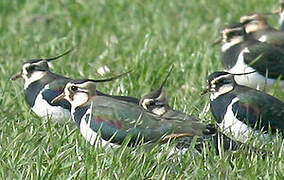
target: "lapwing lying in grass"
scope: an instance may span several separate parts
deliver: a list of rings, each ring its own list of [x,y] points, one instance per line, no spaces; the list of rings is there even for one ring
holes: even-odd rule
[[[71,105],[68,101],[63,99],[57,102],[52,104],[50,101],[63,92],[65,86],[71,79],[54,73],[50,71],[48,63],[52,61],[56,60],[72,51],[70,50],[56,57],[44,59],[35,59],[26,61],[22,66],[22,70],[11,78],[11,80],[15,80],[19,78],[23,78],[25,82],[24,87],[25,99],[34,112],[40,117],[45,118],[50,118],[55,120],[59,122],[70,118]],[[132,97],[122,96],[113,96],[105,94],[97,90],[97,94],[100,95],[109,96],[130,102],[138,104],[140,100]]]
[[[241,76],[236,76],[235,79],[237,83],[254,88],[263,89],[270,86],[277,81],[279,84],[280,89],[284,89],[284,53],[283,49],[264,42],[261,42],[257,40],[250,38],[247,35],[243,26],[238,24],[236,25],[224,28],[221,32],[221,39],[214,43],[222,42],[221,52],[222,63],[225,68],[225,70],[231,73],[245,73],[249,72],[256,71],[255,73],[251,73]]]
[[[164,86],[166,82],[172,71],[173,67],[172,67],[168,73],[166,77],[159,88],[150,93],[143,96],[140,100],[139,105],[145,109],[146,110],[161,117],[168,119],[183,119],[181,120],[192,122],[192,133],[195,134],[202,135],[204,131],[204,129],[208,129],[207,130],[209,134],[214,134],[216,129],[215,129],[214,125],[210,124],[206,125],[202,123],[200,119],[182,112],[180,111],[174,110],[171,106],[170,108],[166,92],[164,88]]]
[[[243,24],[248,37],[264,42],[277,46],[284,48],[284,32],[279,30],[275,29],[269,25],[265,17],[269,15],[267,14],[260,14],[256,13],[250,15],[242,16],[240,19],[240,23],[242,23]]]
[[[180,111],[175,110],[171,107],[170,107],[166,92],[164,86],[172,70],[172,67],[165,79],[162,83],[160,87],[152,92],[143,96],[140,100],[139,105],[145,109],[151,112],[164,118],[173,119],[183,119],[187,121],[197,122],[201,122],[201,119],[198,118]],[[218,131],[214,134],[212,133],[217,130],[215,130],[215,126],[212,124],[207,124],[207,129],[211,131],[210,136],[200,136],[196,141],[195,149],[202,151],[203,145],[202,143],[206,141],[208,142],[211,141],[215,145],[215,149],[219,152],[221,146],[225,150],[236,150],[241,144],[231,139],[222,133]],[[177,140],[177,147],[185,149],[191,145],[192,139],[187,137],[182,139]],[[198,126],[193,127],[196,131],[200,131],[205,124],[197,123]]]
[[[238,84],[233,77],[245,75],[243,74],[233,74],[221,71],[212,73],[208,78],[208,86],[203,92],[203,94],[210,92],[210,108],[213,115],[219,126],[225,134],[241,142],[246,143],[252,137],[260,138],[265,140],[267,137],[267,133],[284,132],[284,103],[276,98],[260,91],[244,86]]]
[[[71,106],[69,102],[65,100],[61,100],[54,104],[51,104],[51,100],[60,94],[61,94],[67,82],[69,82],[71,79],[50,72],[49,68],[48,63],[57,59],[71,52],[70,50],[60,55],[52,58],[42,59],[34,59],[24,62],[22,66],[22,70],[13,76],[10,80],[15,80],[19,78],[23,78],[25,82],[24,83],[24,89],[25,99],[28,104],[32,109],[39,117],[46,118],[50,118],[55,119],[59,121],[70,118]]]
[[[176,138],[200,136],[210,135],[215,133],[215,129],[204,124],[202,122],[190,120],[179,117],[164,117],[153,113],[146,110],[138,104],[120,100],[110,97],[97,95],[96,88],[98,81],[94,80],[84,79],[82,80],[74,80],[68,83],[65,88],[63,93],[57,97],[51,102],[55,103],[63,99],[68,100],[71,104],[71,114],[80,131],[83,136],[90,144],[94,144],[98,133],[100,133],[103,144],[108,143],[116,144],[118,145],[122,143],[126,137],[130,137],[129,145],[132,146],[141,141],[150,143],[159,142],[165,142],[171,139]]]
[[[168,112],[172,110],[169,106],[168,101],[167,95],[165,91],[164,86],[171,73],[173,69],[173,65],[159,88],[141,97],[140,102],[139,100],[139,105],[143,107],[144,109],[149,111],[153,113],[161,116]]]

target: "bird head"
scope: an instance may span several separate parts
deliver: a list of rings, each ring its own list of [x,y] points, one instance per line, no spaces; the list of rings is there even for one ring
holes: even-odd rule
[[[168,105],[168,100],[166,92],[164,88],[164,86],[166,82],[172,71],[173,67],[173,65],[159,88],[152,92],[148,94],[143,96],[140,100],[139,105],[143,107],[143,108],[156,114],[161,115],[165,113],[166,112],[166,108]]]
[[[215,41],[213,45],[214,45],[218,44],[222,42],[223,43],[231,43],[235,44],[240,42],[243,41],[246,34],[243,24],[239,23],[235,24],[227,26],[221,30],[220,35],[220,37],[216,40]]]
[[[269,13],[264,14],[257,13],[253,13],[255,14],[246,15],[241,17],[240,19],[240,23],[242,23],[244,25],[246,33],[250,33],[271,28],[268,23],[266,19],[266,16],[271,15],[273,14]]]
[[[234,27],[228,27],[224,28],[221,32],[221,37],[223,42],[232,42],[244,37],[246,33],[245,34],[245,30],[243,26],[238,26]]]
[[[160,89],[159,89],[151,93],[144,96],[140,99],[139,105],[143,107],[145,109],[154,113],[155,114],[159,115],[163,115],[166,111],[166,107],[168,106],[168,101],[166,93],[164,88]]]
[[[256,71],[249,72],[247,73],[233,74],[228,72],[220,71],[216,71],[208,76],[207,83],[208,83],[207,87],[203,90],[201,94],[203,95],[209,92],[213,95],[214,98],[216,98],[221,95],[225,94],[233,90],[237,84],[234,78],[234,76],[251,74],[251,73],[255,73]]]
[[[224,94],[234,89],[235,81],[233,75],[227,72],[219,71],[218,71],[209,75],[207,80],[208,84],[207,88],[201,93],[204,94],[208,92],[213,93]]]
[[[22,68],[21,71],[13,75],[10,79],[11,80],[16,80],[19,78],[23,78],[25,82],[25,86],[26,88],[29,84],[39,80],[45,76],[49,71],[49,67],[48,63],[61,57],[71,52],[72,50],[72,49],[58,56],[50,58],[44,59],[32,59],[27,61],[22,64]]]
[[[243,24],[247,23],[251,21],[257,20],[266,22],[267,24],[266,18],[267,14],[254,13],[252,14],[241,16],[240,21],[240,23],[244,23]]]
[[[53,99],[51,103],[53,103],[57,102],[62,99],[65,99],[71,103],[72,108],[82,107],[82,106],[86,105],[97,95],[96,86],[99,83],[105,82],[112,81],[121,77],[129,73],[131,71],[126,72],[117,76],[106,79],[97,80],[87,79],[73,80],[67,83],[64,89],[63,93],[62,93]]]

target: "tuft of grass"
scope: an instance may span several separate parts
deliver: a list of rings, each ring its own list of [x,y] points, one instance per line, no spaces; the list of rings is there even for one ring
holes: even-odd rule
[[[205,110],[208,103],[208,96],[200,97],[201,88],[205,86],[208,73],[222,69],[220,61],[219,47],[214,47],[210,45],[218,35],[221,28],[226,24],[237,21],[241,15],[253,12],[268,12],[278,7],[278,0],[269,1],[261,0],[240,1],[236,0],[201,1],[173,1],[169,0],[157,1],[119,0],[115,1],[105,0],[96,1],[78,0],[39,1],[29,0],[14,1],[4,0],[0,2],[0,106],[0,179],[70,179],[74,178],[99,179],[191,179],[239,179],[243,178],[252,179],[264,178],[269,179],[282,179],[284,175],[284,163],[283,144],[280,136],[269,149],[273,154],[267,157],[258,154],[250,149],[242,148],[234,152],[228,152],[218,155],[208,148],[200,155],[192,149],[182,156],[176,152],[170,155],[173,145],[156,146],[152,149],[146,151],[142,145],[135,148],[122,147],[115,149],[102,147],[99,143],[95,146],[88,145],[70,121],[65,124],[55,124],[47,120],[41,119],[34,115],[24,100],[23,93],[23,86],[21,81],[12,83],[9,79],[13,73],[19,71],[22,63],[28,59],[40,57],[49,57],[57,55],[74,46],[76,50],[70,54],[53,63],[52,71],[73,78],[100,78],[97,69],[106,64],[114,75],[133,69],[132,73],[125,78],[109,83],[99,85],[98,89],[109,94],[127,95],[139,97],[158,87],[166,75],[173,63],[175,67],[165,87],[173,107],[199,117],[206,122],[214,122],[212,115]],[[268,92],[283,100],[284,93],[277,90],[277,86]],[[276,27],[278,17],[271,17],[269,21]]]

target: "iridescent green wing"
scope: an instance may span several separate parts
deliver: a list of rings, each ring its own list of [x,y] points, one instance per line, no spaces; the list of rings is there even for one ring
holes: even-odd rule
[[[124,139],[128,135],[135,137],[134,139],[138,137],[143,137],[145,141],[156,141],[167,135],[174,134],[187,136],[194,135],[190,134],[191,128],[187,127],[193,124],[180,119],[174,119],[168,120],[159,116],[153,114],[146,111],[138,105],[135,104],[117,100],[113,98],[101,96],[96,96],[92,102],[92,118],[91,127],[94,131],[98,131],[100,129],[103,138],[108,139],[115,135],[115,139],[114,140],[118,141]]]
[[[256,127],[260,129],[268,130],[270,127],[274,132],[277,128],[284,133],[284,103],[277,99],[269,95],[253,89],[242,86],[239,86],[236,90],[237,93],[235,95],[239,98],[239,102],[233,105],[233,109],[237,115],[238,119],[242,120],[247,123],[252,127]]]

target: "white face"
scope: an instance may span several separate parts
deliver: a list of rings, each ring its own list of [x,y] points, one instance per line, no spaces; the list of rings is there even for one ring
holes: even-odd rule
[[[220,87],[218,91],[215,91],[215,90],[211,92],[210,98],[211,100],[212,101],[217,98],[221,95],[222,95],[232,90],[233,90],[233,86],[231,85],[224,85]]]
[[[220,76],[210,82],[210,88],[209,90],[211,93],[210,99],[213,100],[222,95],[229,92],[229,91],[233,90],[234,86],[233,81],[230,81],[231,75],[222,75],[224,76]]]
[[[36,65],[39,63],[32,63],[34,64],[29,63],[25,63],[22,67],[22,76],[25,81],[25,85],[24,86],[25,88],[29,86],[32,83],[36,81],[41,79],[47,72],[48,71],[36,71],[38,70],[32,71],[28,69],[31,67],[33,66],[31,65]]]
[[[153,101],[154,103],[154,100],[152,99],[144,99],[142,103],[141,104],[144,109],[152,111],[152,113],[157,114],[155,115],[160,115],[160,116],[164,114],[166,112],[166,108],[164,107],[156,107],[152,109],[152,108],[149,109],[148,107],[150,106]]]
[[[90,97],[89,96],[88,90],[81,85],[70,83],[68,83],[65,88],[64,91],[65,96],[64,98],[70,102],[72,107],[72,109],[74,109],[79,106],[81,106],[85,104],[89,101]]]
[[[153,99],[144,99],[142,103],[143,104],[141,104],[144,109],[148,110],[148,107],[146,106],[150,105],[151,102],[153,102]]]
[[[224,29],[222,32],[222,43],[223,41],[221,49],[222,53],[223,52],[235,45],[238,44],[244,40],[244,37],[241,35],[236,35],[232,37],[230,37],[229,33],[233,31],[230,29]]]
[[[234,46],[238,44],[243,41],[243,37],[237,37],[232,39],[231,40],[231,41],[224,43],[221,48],[221,51],[224,52]]]

